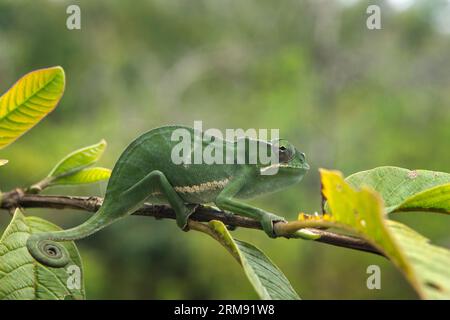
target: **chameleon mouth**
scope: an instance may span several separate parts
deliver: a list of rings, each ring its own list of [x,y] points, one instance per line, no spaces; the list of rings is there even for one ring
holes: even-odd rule
[[[263,174],[270,170],[282,168],[293,169],[293,170],[300,169],[309,170],[310,168],[309,164],[306,163],[306,162],[301,165],[294,165],[286,163],[277,163],[261,168],[260,169],[260,173]]]

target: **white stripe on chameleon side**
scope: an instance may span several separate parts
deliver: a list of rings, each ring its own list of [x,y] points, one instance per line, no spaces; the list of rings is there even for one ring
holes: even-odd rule
[[[222,189],[228,184],[229,180],[228,178],[221,180],[202,183],[198,185],[186,186],[178,186],[174,187],[175,191],[179,193],[198,193],[220,189]],[[155,192],[150,195],[161,195],[161,192]]]
[[[183,193],[198,193],[208,191],[216,190],[225,187],[229,180],[228,178],[221,180],[202,183],[198,185],[186,186],[179,186],[174,188],[176,192]]]

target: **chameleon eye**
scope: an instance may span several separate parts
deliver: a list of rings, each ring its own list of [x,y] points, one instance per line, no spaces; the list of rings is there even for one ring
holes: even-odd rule
[[[280,146],[279,149],[279,161],[282,162],[288,162],[292,157],[292,152],[284,146]]]

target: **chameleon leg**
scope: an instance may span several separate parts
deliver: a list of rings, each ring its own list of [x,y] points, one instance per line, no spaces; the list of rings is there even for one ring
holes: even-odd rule
[[[269,237],[276,237],[273,226],[274,222],[285,221],[285,219],[283,218],[263,210],[241,202],[234,199],[233,198],[245,184],[247,180],[245,176],[241,176],[243,177],[231,181],[225,188],[217,197],[215,202],[218,207],[225,210],[258,220],[261,224],[263,229]]]
[[[153,171],[143,178],[129,189],[119,195],[116,207],[107,206],[103,206],[89,219],[80,225],[70,229],[53,232],[44,232],[33,234],[27,239],[27,247],[31,255],[38,261],[48,266],[55,267],[64,267],[69,261],[69,256],[65,247],[57,243],[59,241],[71,241],[81,239],[90,235],[96,232],[117,220],[131,214],[143,204],[153,190],[161,191],[167,198],[169,203],[176,213],[177,223],[181,228],[185,229],[187,225],[187,220],[193,209],[189,210],[170,184],[164,174],[159,171]],[[133,206],[121,206],[121,199],[127,199],[127,203],[133,203]]]
[[[149,196],[150,190],[156,190],[161,192],[167,199],[170,205],[175,212],[177,224],[181,229],[186,230],[188,219],[195,209],[189,208],[175,190],[166,177],[161,171],[155,170],[150,173],[144,178],[128,190],[124,192],[123,196],[135,198],[137,207],[141,206]]]

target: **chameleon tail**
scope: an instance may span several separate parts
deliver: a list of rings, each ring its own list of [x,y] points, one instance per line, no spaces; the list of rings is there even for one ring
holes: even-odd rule
[[[92,217],[80,225],[70,229],[53,232],[47,232],[35,233],[30,236],[27,241],[27,247],[30,254],[39,262],[48,266],[58,268],[66,266],[69,262],[70,256],[67,250],[59,241],[72,241],[81,239],[87,237],[105,227],[119,218],[118,216],[113,218],[105,216],[104,211],[102,206]]]

